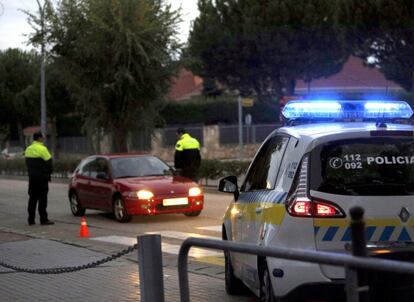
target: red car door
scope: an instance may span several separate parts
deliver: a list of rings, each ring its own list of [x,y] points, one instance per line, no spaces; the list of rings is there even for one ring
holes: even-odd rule
[[[90,188],[92,196],[92,202],[94,207],[98,209],[107,210],[111,210],[112,206],[112,202],[113,182],[111,178],[107,159],[103,158],[97,158],[93,166],[93,170],[91,174],[90,183]]]
[[[91,175],[92,166],[94,165],[94,158],[90,158],[92,159],[87,160],[80,169],[78,173],[75,176],[74,187],[80,202],[83,207],[90,207],[92,203],[92,197],[90,185]]]

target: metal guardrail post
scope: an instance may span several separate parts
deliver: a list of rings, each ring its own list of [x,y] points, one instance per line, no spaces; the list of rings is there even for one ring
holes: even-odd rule
[[[152,235],[146,235],[138,236],[138,251],[139,273],[140,280],[141,302],[164,302],[164,295],[163,272],[162,263],[161,240],[161,236],[156,234]]]
[[[188,275],[188,254],[191,247],[190,243],[188,246],[185,242],[181,245],[181,247],[179,252],[178,263],[178,268],[179,284],[180,290],[181,302],[190,302],[189,286]]]
[[[360,257],[366,257],[367,255],[365,232],[365,223],[363,217],[364,213],[364,209],[360,207],[354,207],[350,209],[351,223],[350,223],[352,243],[352,255]],[[362,270],[358,270],[352,267],[347,266],[346,269],[346,278],[347,282],[346,284],[347,298],[348,302],[359,302],[360,300],[366,302],[368,301],[367,287],[366,272]],[[360,292],[363,294],[360,297]]]
[[[351,221],[350,226],[351,224],[352,247],[352,255],[357,256],[366,257],[367,255],[366,243],[365,232],[365,223],[363,217],[364,213],[364,209],[360,207],[354,207],[350,209]]]

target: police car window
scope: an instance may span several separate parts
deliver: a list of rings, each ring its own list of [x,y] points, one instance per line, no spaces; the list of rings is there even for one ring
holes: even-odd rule
[[[325,144],[314,149],[311,154],[311,162],[310,189],[333,194],[347,195],[368,196],[414,195],[414,140],[407,138],[398,138],[385,137],[381,138],[366,138],[343,140],[336,141]]]
[[[275,136],[267,141],[262,147],[256,157],[249,170],[244,183],[241,188],[241,191],[262,190],[274,189],[281,161],[287,144],[289,140],[289,138],[285,136]]]

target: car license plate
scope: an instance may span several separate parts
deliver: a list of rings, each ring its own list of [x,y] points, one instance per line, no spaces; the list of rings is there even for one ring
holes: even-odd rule
[[[188,198],[171,198],[169,199],[163,199],[163,206],[181,205],[184,205],[188,204]]]

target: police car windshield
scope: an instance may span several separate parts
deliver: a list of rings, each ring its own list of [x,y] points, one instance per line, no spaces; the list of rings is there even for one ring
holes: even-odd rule
[[[414,195],[414,140],[411,138],[399,138],[383,137],[381,138],[366,138],[342,140],[335,141],[318,146],[311,153],[311,164],[310,189],[331,194],[366,196],[383,196]]]

